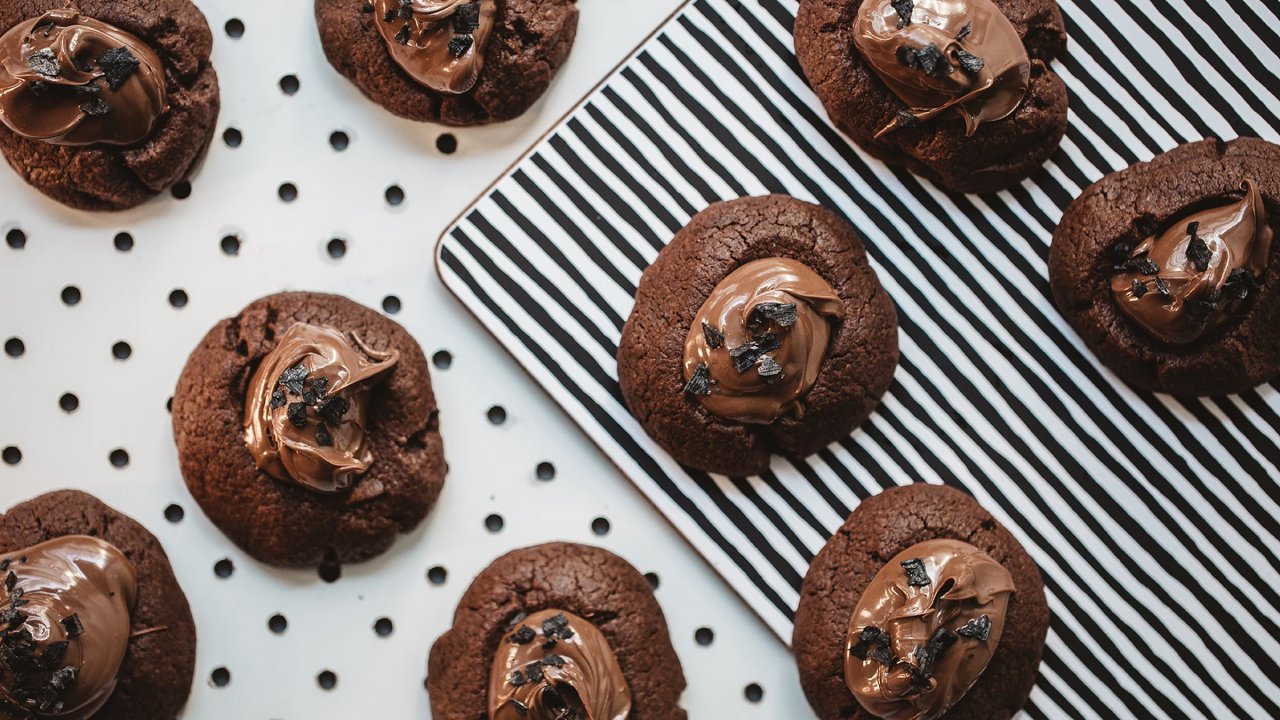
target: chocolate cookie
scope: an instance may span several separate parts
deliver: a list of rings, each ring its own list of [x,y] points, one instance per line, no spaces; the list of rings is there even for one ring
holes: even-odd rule
[[[452,627],[431,646],[427,682],[434,720],[555,720],[568,717],[612,718],[624,716],[631,720],[684,720],[686,713],[678,704],[686,683],[662,612],[643,576],[623,559],[603,549],[568,543],[552,543],[512,551],[496,560],[476,577],[458,604]]]
[[[890,0],[801,0],[794,31],[798,61],[834,123],[868,153],[890,164],[900,165],[955,192],[988,192],[1012,186],[1035,171],[1056,151],[1067,125],[1067,94],[1065,84],[1047,65],[1065,50],[1067,36],[1056,0]]]
[[[868,262],[862,243],[852,226],[830,211],[786,196],[766,196],[716,203],[693,217],[642,275],[632,313],[623,330],[618,355],[618,375],[624,401],[651,437],[683,465],[736,476],[766,471],[773,453],[806,456],[847,435],[869,416],[890,384],[898,359],[896,310]]]
[[[578,15],[575,0],[419,0],[411,4],[395,0],[316,0],[315,9],[321,42],[329,62],[374,101],[396,115],[415,120],[457,126],[474,126],[513,119],[528,110],[544,93],[569,54],[576,35]]]
[[[792,645],[805,695],[820,720],[871,720],[877,717],[904,717],[907,709],[948,720],[986,720],[1012,717],[1025,703],[1034,684],[1050,619],[1040,572],[1015,537],[966,494],[950,487],[919,484],[887,490],[862,502],[816,556],[804,580],[796,616]]]
[[[378,313],[339,296],[295,291],[264,297],[214,327],[192,353],[181,376],[173,399],[173,427],[183,474],[190,492],[215,524],[249,554],[263,562],[287,567],[364,561],[388,549],[397,535],[416,528],[434,503],[444,482],[445,464],[428,366],[419,345],[401,326]]]
[[[5,670],[0,681],[0,716],[25,697],[64,703],[67,708],[100,706],[92,720],[175,720],[188,698],[194,673],[196,633],[188,602],[173,573],[168,558],[156,538],[135,521],[86,494],[72,490],[48,493],[13,507],[0,518],[0,564],[10,596],[27,601],[11,611],[26,619],[26,627],[10,625],[0,663]],[[35,654],[48,664],[32,668],[19,635],[36,625],[47,626],[47,640],[35,641]],[[55,648],[65,641],[64,652]],[[51,663],[50,655],[63,659]]]
[[[1049,256],[1049,279],[1055,301],[1065,317],[1102,362],[1124,380],[1143,389],[1186,396],[1239,393],[1280,375],[1280,288],[1276,281],[1278,246],[1273,237],[1280,226],[1280,146],[1250,137],[1225,143],[1211,139],[1180,146],[1147,162],[1107,175],[1087,189],[1067,208],[1054,234]]]
[[[122,210],[134,207],[192,175],[213,138],[220,105],[218,80],[209,60],[213,38],[203,14],[188,0],[80,0],[72,5],[62,0],[14,0],[0,4],[0,149],[12,166],[30,185],[67,206],[86,210]]]

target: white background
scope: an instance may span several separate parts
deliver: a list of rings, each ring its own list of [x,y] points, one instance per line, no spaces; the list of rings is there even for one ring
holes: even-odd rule
[[[0,243],[0,341],[20,337],[27,349],[18,359],[0,354],[0,445],[22,450],[18,465],[0,464],[0,507],[61,486],[85,489],[141,521],[163,541],[197,618],[200,650],[187,718],[427,718],[424,679],[428,646],[449,625],[455,603],[472,576],[496,556],[512,548],[558,539],[597,543],[661,578],[658,593],[690,686],[684,700],[692,718],[809,718],[788,652],[442,287],[431,265],[434,241],[455,216],[668,15],[679,0],[582,0],[578,43],[548,96],[524,118],[498,127],[458,131],[398,120],[375,106],[328,66],[319,47],[310,1],[251,3],[246,0],[199,0],[215,34],[214,63],[221,79],[223,107],[216,141],[186,200],[164,197],[123,215],[68,212],[29,188],[7,168],[0,169],[0,234],[19,228],[28,238],[22,251]],[[377,309],[392,294],[403,306],[394,316],[421,342],[428,356],[447,349],[454,364],[433,372],[450,472],[441,500],[423,526],[374,562],[345,568],[339,581],[326,585],[311,571],[281,572],[256,564],[230,545],[193,504],[179,476],[166,405],[187,354],[211,325],[257,297],[285,289],[336,291]],[[441,132],[454,132],[460,148],[451,156],[435,149]],[[531,504],[558,509],[558,523],[520,511]],[[348,133],[351,146],[338,153],[328,143],[335,129]],[[219,242],[227,234],[242,239],[238,256],[224,254]],[[298,186],[298,200],[285,204],[276,194],[284,181]],[[220,139],[228,126],[242,131],[243,143],[233,150]],[[244,21],[244,37],[230,39],[223,27],[231,17]],[[325,249],[333,237],[347,242],[346,256],[334,260]],[[406,200],[393,208],[383,198],[390,185],[402,187]],[[288,96],[277,85],[286,74],[298,77],[301,90]],[[540,482],[534,470],[544,460],[555,464],[555,479]],[[282,635],[270,632],[267,619],[280,612],[289,623]],[[337,687],[324,691],[316,681],[324,669],[337,673]],[[186,509],[184,520],[171,524],[163,511],[173,502]],[[226,557],[235,565],[230,578],[217,578],[212,567]],[[116,250],[113,238],[125,230],[135,239],[129,252]],[[372,626],[384,616],[395,624],[390,637],[378,637]],[[426,570],[439,565],[449,573],[443,585],[429,583]],[[759,703],[744,700],[744,688],[755,682],[765,691]],[[495,426],[486,417],[494,404],[506,409],[507,422]],[[78,396],[79,408],[68,414],[58,403],[67,391]],[[115,448],[128,451],[128,465],[118,469],[107,459]],[[114,359],[111,347],[122,340],[133,349],[127,361]],[[218,688],[209,680],[215,668],[227,668],[231,682]],[[174,289],[186,291],[189,303],[176,309],[168,301]],[[61,299],[66,286],[78,288],[81,300],[70,306]],[[715,632],[709,647],[693,639],[702,626]],[[592,520],[607,517],[609,534],[593,535]],[[490,513],[505,518],[501,532],[485,529]]]

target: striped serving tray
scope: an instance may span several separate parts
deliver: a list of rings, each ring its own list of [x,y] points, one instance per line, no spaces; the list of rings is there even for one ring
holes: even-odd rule
[[[1045,661],[1027,712],[1034,718],[1280,718],[1280,395],[1275,384],[1238,396],[1189,401],[1135,392],[1098,365],[1053,307],[1045,275],[1051,233],[1066,204],[1099,176],[1199,137],[1253,135],[1280,142],[1280,7],[1269,1],[1062,0],[1071,46],[1055,66],[1071,93],[1071,123],[1060,150],[1043,170],[1010,192],[955,196],[867,157],[831,127],[796,63],[792,48],[794,0],[696,0],[679,12],[447,231],[438,248],[438,267],[445,283],[780,636],[787,640],[801,580],[813,555],[859,501],[885,487],[919,481],[957,485],[972,493],[1020,537],[1044,571],[1053,614]],[[683,470],[651,442],[623,406],[616,381],[615,352],[641,273],[678,228],[712,201],[763,193],[786,193],[837,210],[858,228],[901,317],[902,364],[882,406],[863,428],[810,458],[781,458],[761,477],[730,478]]]

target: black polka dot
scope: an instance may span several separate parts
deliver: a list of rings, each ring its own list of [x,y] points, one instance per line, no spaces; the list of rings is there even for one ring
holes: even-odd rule
[[[189,198],[192,192],[192,187],[189,181],[184,180],[177,183],[170,188],[170,193],[175,199],[182,200]]]
[[[446,350],[440,350],[433,354],[432,359],[433,365],[437,368],[442,370],[450,368],[453,361],[453,358],[450,352]]]
[[[13,249],[18,250],[25,248],[27,237],[24,231],[19,228],[11,228],[6,234],[6,241],[9,247]]]
[[[77,410],[79,406],[79,401],[76,395],[68,392],[63,394],[59,399],[59,406],[64,412],[71,413]]]
[[[326,557],[317,569],[319,577],[326,583],[333,583],[340,579],[342,570],[341,565],[334,556],[331,555]]]
[[[228,148],[237,148],[243,143],[243,134],[238,128],[230,127],[224,130],[223,137],[224,142]]]
[[[134,238],[129,232],[119,232],[114,236],[113,243],[116,250],[123,253],[129,252],[133,249],[134,243]]]
[[[602,536],[606,535],[610,532],[611,526],[610,522],[607,518],[601,517],[597,517],[592,522],[591,527],[594,534],[598,536]]]
[[[660,579],[658,574],[653,572],[647,572],[644,576],[651,588],[651,589],[656,591],[660,585]]]
[[[188,304],[189,298],[186,292],[181,289],[174,289],[169,295],[168,301],[173,308],[183,308]]]
[[[329,138],[329,143],[334,150],[340,152],[344,151],[349,147],[350,139],[347,133],[343,131],[333,131]]]
[[[744,696],[749,702],[756,703],[761,701],[764,694],[764,690],[759,684],[751,683],[744,688]]]
[[[226,687],[230,682],[231,678],[230,671],[224,667],[217,667],[211,672],[210,679],[213,686],[218,687]]]
[[[172,412],[173,398],[171,395],[166,402],[166,411],[170,413]]]
[[[387,203],[392,206],[399,206],[405,199],[405,194],[402,188],[397,185],[392,185],[386,189],[384,195]]]
[[[115,358],[119,360],[123,360],[128,359],[131,355],[131,347],[126,341],[117,341],[112,347],[112,353]]]
[[[383,299],[382,306],[385,312],[389,314],[395,314],[399,312],[402,306],[399,298],[394,295],[388,295]]]
[[[283,633],[287,630],[288,622],[285,616],[277,613],[269,618],[268,623],[268,627],[271,632],[278,635]]]
[[[490,514],[484,519],[485,526],[490,532],[495,533],[499,532],[503,529],[505,522],[501,515],[495,514]]]
[[[224,558],[214,563],[214,572],[217,577],[225,579],[231,577],[234,571],[234,564],[230,559]]]
[[[241,247],[241,241],[237,235],[226,235],[220,239],[220,246],[223,253],[232,256],[238,255]]]
[[[226,21],[224,28],[227,35],[232,38],[235,39],[242,37],[245,31],[245,26],[243,21],[237,18],[233,18]]]
[[[347,251],[347,244],[345,240],[338,238],[332,238],[327,245],[327,251],[330,257],[336,259],[344,257]]]
[[[458,148],[458,141],[455,135],[448,133],[444,133],[437,137],[436,144],[437,148],[441,153],[448,154],[453,154]]]
[[[555,467],[551,462],[545,461],[538,464],[536,468],[536,476],[539,480],[546,481],[554,480],[556,473]]]
[[[8,356],[16,358],[22,356],[25,351],[25,344],[19,337],[12,337],[6,340],[4,347],[5,351]]]
[[[298,195],[298,189],[293,183],[287,182],[280,185],[278,189],[278,195],[281,200],[287,203],[290,203],[296,200]]]
[[[434,566],[427,571],[427,578],[432,585],[441,585],[445,583],[447,579],[447,570],[441,566]]]
[[[20,463],[23,457],[20,449],[15,446],[7,446],[0,452],[0,456],[7,465],[16,465]]]
[[[292,96],[298,92],[300,87],[300,83],[299,79],[296,75],[290,74],[282,77],[279,82],[279,87],[284,94]]]
[[[506,422],[507,416],[505,409],[502,406],[496,405],[489,408],[486,414],[489,422],[495,425],[500,425]]]
[[[334,689],[337,684],[337,674],[329,670],[325,670],[317,675],[317,682],[320,687],[326,691]]]
[[[69,306],[75,306],[82,300],[81,292],[77,286],[65,286],[61,293],[61,298],[63,303]]]
[[[373,628],[376,634],[380,637],[388,637],[393,633],[394,627],[392,619],[385,617],[376,620]]]
[[[696,630],[694,636],[696,643],[701,646],[708,646],[712,644],[714,639],[714,633],[711,628],[705,627],[701,627]]]
[[[128,466],[129,462],[129,456],[126,450],[118,448],[109,452],[109,461],[111,465],[117,468],[123,468]]]
[[[181,505],[175,504],[169,504],[164,511],[164,515],[167,521],[174,524],[181,522],[185,516],[185,512]]]

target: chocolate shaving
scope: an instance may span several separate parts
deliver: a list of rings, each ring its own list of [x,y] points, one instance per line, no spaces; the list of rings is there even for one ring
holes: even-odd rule
[[[961,69],[971,74],[980,72],[985,66],[984,60],[962,49],[956,49],[955,57]]]
[[[712,349],[719,349],[723,344],[725,337],[721,331],[714,327],[703,321],[702,326],[704,340],[708,347]]]
[[[80,104],[79,109],[85,114],[89,116],[98,117],[108,114],[111,110],[111,106],[99,95],[91,94],[91,96]]]
[[[402,45],[408,45],[410,34],[410,24],[404,24],[394,37],[395,41]]]
[[[1223,286],[1223,296],[1232,300],[1244,300],[1252,289],[1257,287],[1256,279],[1250,268],[1240,267],[1235,269],[1230,273]]]
[[[349,408],[349,403],[343,396],[332,396],[318,409],[318,414],[323,421],[333,427],[340,425]]]
[[[972,30],[972,22],[965,25],[957,34],[954,39],[957,41],[961,41],[971,34]]]
[[[1218,309],[1217,303],[1208,299],[1191,298],[1184,300],[1184,310],[1190,322],[1195,325],[1205,325],[1208,321]]]
[[[989,616],[985,614],[979,617],[974,618],[956,631],[958,635],[984,641],[988,640],[992,624]]]
[[[760,359],[757,371],[761,377],[770,378],[774,378],[780,376],[784,369],[778,364],[774,358],[768,355],[763,355]]]
[[[72,614],[60,621],[68,637],[73,639],[80,636],[84,633],[84,628],[82,623],[77,614]]]
[[[307,405],[303,402],[295,402],[289,404],[287,412],[288,420],[296,427],[300,429],[306,427],[307,423]]]
[[[60,74],[60,67],[55,52],[50,48],[45,48],[27,56],[26,61],[30,68],[38,74],[50,78],[57,78]]]
[[[711,394],[711,380],[708,367],[704,362],[696,367],[683,389],[685,393],[696,396],[706,396]]]
[[[455,35],[448,44],[448,51],[455,57],[461,57],[467,53],[474,44],[474,38],[470,35]]]
[[[757,338],[729,351],[730,357],[735,370],[740,374],[745,372],[755,365],[763,355],[778,349],[781,345],[780,339],[772,333],[765,333]]]
[[[452,18],[452,23],[454,32],[460,34],[468,34],[473,32],[479,27],[480,11],[480,7],[479,2],[472,2],[458,6]]]
[[[926,570],[922,559],[918,558],[913,558],[900,563],[906,572],[909,585],[919,587],[931,585],[931,581]]]
[[[1159,265],[1153,260],[1146,256],[1138,258],[1130,258],[1116,269],[1125,272],[1131,272],[1149,276],[1158,274],[1161,271]]]
[[[1148,291],[1146,285],[1140,280],[1134,278],[1131,288],[1131,294],[1136,298],[1142,298]]]
[[[899,19],[897,27],[900,29],[911,24],[911,19],[914,8],[914,0],[890,0],[891,5],[897,14]]]
[[[1166,302],[1172,301],[1173,297],[1166,281],[1162,278],[1156,277],[1153,283],[1156,291],[1161,297]]]
[[[284,392],[280,390],[276,390],[271,394],[270,405],[270,409],[277,409],[287,404],[288,400]]]
[[[784,328],[793,326],[799,317],[796,303],[780,303],[768,302],[757,305],[753,310],[748,325],[753,328],[762,327],[772,322]]]
[[[98,65],[102,70],[109,87],[113,90],[119,90],[140,65],[140,61],[135,57],[127,47],[121,46],[106,51],[98,60]]]

